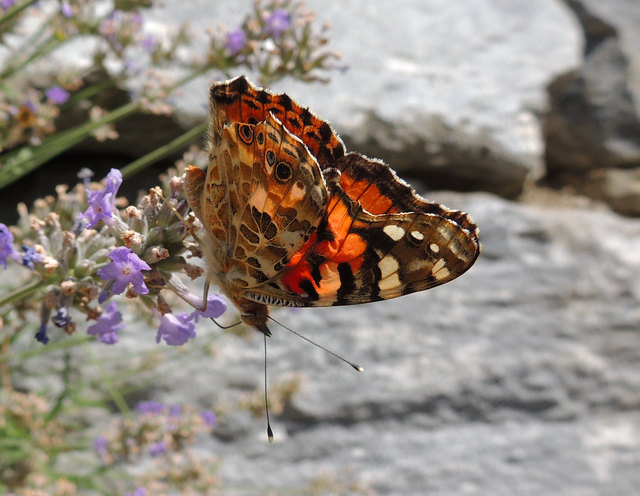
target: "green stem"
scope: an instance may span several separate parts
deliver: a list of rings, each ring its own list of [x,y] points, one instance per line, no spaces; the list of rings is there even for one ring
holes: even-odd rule
[[[42,145],[35,147],[31,146],[20,149],[21,155],[26,152],[26,156],[11,164],[5,164],[4,170],[0,171],[0,189],[8,185],[82,141],[92,132],[100,127],[122,119],[134,113],[139,107],[138,102],[130,102],[110,112],[97,121],[83,124],[71,129],[58,133],[43,141]]]
[[[93,85],[91,85],[84,88],[71,96],[60,108],[62,110],[72,106],[77,103],[90,98],[95,95],[111,87],[115,86],[115,79],[106,79]]]
[[[127,178],[140,172],[152,164],[173,153],[184,148],[195,141],[206,129],[206,124],[201,124],[191,129],[164,145],[141,157],[130,163],[121,169],[124,178]]]
[[[7,11],[0,19],[0,29],[2,25],[10,21],[22,12],[23,10],[36,3],[39,0],[29,0],[29,1],[19,5],[17,5]]]
[[[22,362],[30,358],[51,353],[57,350],[62,350],[74,347],[95,340],[95,338],[91,336],[83,336],[75,335],[54,343],[50,343],[45,346],[35,346],[23,351],[13,352],[8,355],[0,355],[0,364],[11,360],[17,363]]]
[[[14,290],[13,292],[4,297],[0,299],[0,307],[14,302],[19,301],[29,296],[34,293],[39,289],[46,286],[48,283],[42,280],[38,280],[25,287]]]
[[[103,361],[98,360],[94,352],[95,347],[85,346],[85,350],[99,369],[101,377],[101,384],[105,386],[113,401],[121,412],[126,415],[131,413],[131,410],[126,402],[126,401],[114,383],[113,379],[104,369],[102,365]]]
[[[63,388],[61,392],[58,396],[55,404],[45,417],[45,421],[48,422],[55,418],[62,409],[65,400],[69,395],[71,390],[70,379],[72,368],[72,358],[69,349],[64,349],[64,367],[62,372]]]
[[[2,155],[4,167],[0,168],[0,189],[8,185],[82,141],[92,132],[101,126],[118,121],[132,114],[139,109],[139,104],[135,102],[130,102],[110,112],[98,121],[85,123],[68,130],[59,132],[44,139],[41,145],[35,146],[28,145]],[[207,71],[210,67],[205,67],[187,75],[166,90],[169,93]]]
[[[51,52],[70,38],[62,40],[51,38],[28,57],[15,66],[8,67],[0,76],[0,80],[5,80],[7,79],[16,72],[22,69],[35,59]]]

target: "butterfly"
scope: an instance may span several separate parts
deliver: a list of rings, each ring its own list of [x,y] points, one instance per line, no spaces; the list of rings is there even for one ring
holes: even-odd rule
[[[208,280],[220,288],[240,311],[242,320],[268,336],[269,306],[307,307],[358,304],[393,298],[441,285],[461,275],[471,267],[480,254],[479,229],[467,214],[421,198],[383,161],[346,151],[345,145],[329,124],[295,102],[287,94],[275,94],[255,86],[243,75],[229,81],[214,83],[210,90],[211,118],[209,144],[209,164],[206,170],[191,165],[187,170],[184,185],[187,202],[204,227],[203,248],[208,270]]]

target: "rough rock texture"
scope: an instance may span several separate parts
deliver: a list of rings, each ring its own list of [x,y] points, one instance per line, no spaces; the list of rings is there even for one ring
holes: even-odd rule
[[[640,170],[640,107],[637,101],[640,96],[638,70],[640,55],[637,26],[640,21],[640,6],[634,1],[617,0],[605,3],[587,0],[566,0],[581,24],[584,34],[584,59],[581,67],[557,77],[549,86],[551,106],[544,125],[547,169],[550,181],[556,184],[570,184],[591,196],[605,201],[622,214],[640,215],[640,202],[635,201],[640,195],[640,182],[637,178]],[[624,188],[619,188],[621,176],[627,181]],[[618,167],[628,171],[617,171]],[[635,38],[636,44],[630,42]]]
[[[532,3],[493,2],[485,0],[443,2],[436,0],[405,0],[392,3],[374,3],[363,0],[344,2],[327,2],[312,0],[306,3],[317,15],[317,23],[330,22],[330,48],[341,53],[345,71],[332,73],[328,86],[309,85],[288,80],[279,83],[274,89],[284,91],[332,123],[351,148],[386,160],[399,170],[418,175],[431,187],[488,190],[506,197],[518,196],[528,175],[541,176],[543,149],[536,114],[546,109],[546,85],[553,77],[579,64],[580,34],[569,10],[558,0],[543,0]],[[190,21],[196,29],[210,28],[221,21],[231,27],[239,23],[252,0],[235,1],[232,9],[211,6],[211,2],[200,0],[191,2],[166,1],[167,8],[156,12],[158,22]],[[202,114],[209,80],[201,79],[190,86],[179,100],[179,106],[187,113]]]
[[[219,427],[205,453],[223,456],[220,474],[233,495],[280,494],[322,476],[343,482],[338,494],[359,494],[350,485],[381,495],[457,494],[511,496],[516,487],[518,495],[634,496],[640,483],[640,317],[640,221],[622,219],[609,212],[516,205],[488,195],[437,195],[437,199],[469,211],[480,225],[484,251],[476,266],[460,279],[446,286],[387,302],[329,309],[282,310],[274,315],[288,325],[365,367],[363,375],[276,326],[268,343],[270,384],[295,372],[307,378],[289,408],[279,415],[271,413],[277,442],[270,446],[266,440],[264,419],[234,413]],[[263,359],[262,340],[259,336],[249,342],[229,337],[217,341],[217,354],[208,358],[199,353],[210,336],[221,332],[204,324],[180,361],[168,364],[150,397],[157,400],[224,404],[254,388],[261,388]],[[133,331],[139,344],[150,331]]]

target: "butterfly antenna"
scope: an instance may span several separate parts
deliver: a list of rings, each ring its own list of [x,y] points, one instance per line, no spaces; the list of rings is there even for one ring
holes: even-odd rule
[[[274,322],[302,339],[319,348],[349,365],[360,373],[364,371],[363,367],[348,360],[334,352],[317,343],[296,331],[279,322],[269,315],[268,318]]]
[[[267,381],[267,345],[266,334],[263,335],[264,339],[264,391],[265,407],[267,423],[267,434],[269,443],[273,443],[274,437],[273,432],[270,425],[269,412],[268,404]]]

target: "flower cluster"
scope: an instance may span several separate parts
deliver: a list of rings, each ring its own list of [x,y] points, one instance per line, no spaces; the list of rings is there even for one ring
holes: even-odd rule
[[[227,30],[223,37],[217,36],[212,37],[207,59],[216,61],[224,68],[239,62],[259,69],[261,83],[266,83],[279,77],[284,74],[292,75],[306,81],[322,79],[318,74],[318,70],[332,68],[332,61],[338,58],[337,54],[323,49],[327,42],[325,25],[318,33],[314,28],[313,22],[314,18],[313,14],[306,10],[303,4],[294,0],[272,0],[268,2],[256,0],[253,13],[245,18],[244,22],[238,27]]]
[[[200,298],[190,292],[179,277],[180,272],[193,279],[205,273],[201,267],[188,262],[186,258],[196,258],[201,254],[196,244],[190,241],[189,230],[183,217],[188,209],[185,199],[181,199],[182,179],[174,177],[168,186],[168,199],[163,199],[158,189],[153,189],[141,199],[138,205],[118,207],[117,191],[122,183],[120,170],[111,169],[103,186],[89,184],[87,171],[81,174],[84,180],[70,192],[63,186],[58,186],[58,199],[37,200],[30,214],[22,204],[19,208],[21,219],[15,229],[0,223],[0,263],[5,269],[11,261],[27,267],[41,280],[40,326],[35,338],[42,343],[49,342],[48,328],[52,324],[70,334],[76,330],[77,311],[85,314],[87,320],[95,321],[86,331],[101,342],[112,345],[118,342],[118,332],[125,327],[122,315],[112,297],[123,294],[130,298],[138,298],[158,316],[159,323],[156,340],[174,346],[182,345],[196,336],[195,325],[201,317],[217,318],[226,310],[226,303],[216,295],[210,294],[205,306]],[[167,290],[196,309],[190,312],[174,313],[168,299]],[[23,247],[22,253],[16,247],[16,235]]]
[[[160,461],[146,479],[140,480],[138,486],[128,494],[136,495],[157,494],[167,490],[166,482],[162,483],[163,479],[170,480],[173,486],[189,485],[191,490],[200,485],[209,491],[220,482],[212,475],[215,459],[205,463],[192,456],[187,449],[199,435],[211,433],[218,419],[212,410],[198,410],[190,406],[168,405],[157,402],[147,401],[138,404],[132,417],[115,419],[104,433],[93,440],[93,450],[104,465],[111,466],[124,462],[130,462],[146,457]]]

